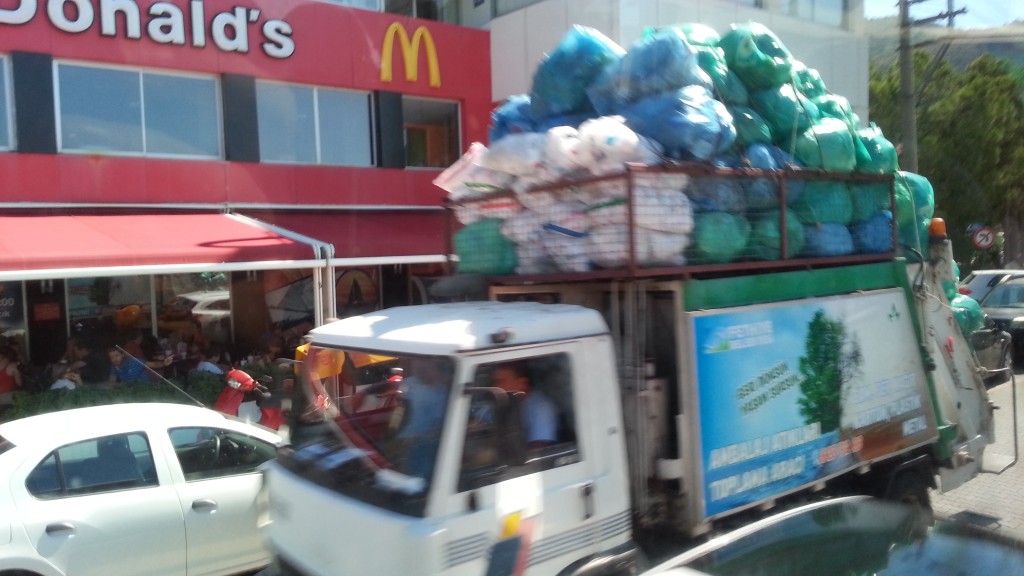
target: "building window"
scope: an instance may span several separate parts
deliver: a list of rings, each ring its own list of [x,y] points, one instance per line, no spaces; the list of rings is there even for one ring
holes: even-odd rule
[[[799,18],[830,26],[841,28],[846,26],[848,9],[847,0],[789,0],[782,5],[782,11],[787,14]]]
[[[257,108],[261,160],[268,162],[336,165],[343,166],[372,166],[371,107],[369,93],[257,81],[256,86]]]
[[[59,62],[54,70],[57,95],[59,149],[64,152],[108,152],[131,155],[203,158],[221,158],[219,90],[215,79],[208,77],[164,74],[126,69],[104,68]]]
[[[420,167],[443,168],[449,166],[458,159],[460,152],[459,106],[455,103],[404,96],[402,104],[405,136],[406,167]]]
[[[7,57],[0,55],[0,150],[9,150],[13,148],[13,142],[11,114],[11,105],[12,99],[10,95],[11,84],[8,80],[9,68]]]

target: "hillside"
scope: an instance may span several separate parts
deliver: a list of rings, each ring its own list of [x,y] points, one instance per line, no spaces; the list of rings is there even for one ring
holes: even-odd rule
[[[1024,68],[1024,23],[1015,23],[1004,27],[979,30],[952,30],[953,43],[946,55],[946,59],[957,69],[962,69],[982,54],[988,54],[1012,62],[1015,66]],[[884,68],[897,64],[897,51],[899,43],[897,17],[865,20],[866,32],[870,40],[870,56],[872,64]],[[911,40],[916,45],[927,43],[919,47],[934,54],[940,47],[945,39],[951,37],[951,30],[944,26],[934,25],[916,26],[912,32]]]

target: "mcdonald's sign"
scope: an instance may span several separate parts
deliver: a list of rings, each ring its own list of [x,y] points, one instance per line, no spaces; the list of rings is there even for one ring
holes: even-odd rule
[[[400,47],[404,63],[406,80],[410,82],[418,82],[418,70],[419,56],[421,43],[426,53],[430,87],[437,88],[441,86],[440,74],[435,43],[429,30],[422,26],[416,28],[411,39],[403,25],[395,21],[387,28],[382,47],[381,72],[381,82],[393,82],[393,54],[396,37]]]

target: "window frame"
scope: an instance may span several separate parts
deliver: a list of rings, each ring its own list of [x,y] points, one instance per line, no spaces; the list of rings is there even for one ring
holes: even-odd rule
[[[287,82],[261,78],[256,80],[256,113],[257,117],[256,128],[259,134],[261,123],[261,110],[259,94],[259,85],[276,86],[308,90],[312,93],[313,135],[313,147],[314,157],[313,161],[268,159],[264,154],[262,133],[260,140],[260,163],[283,165],[318,166],[351,168],[374,168],[376,164],[376,135],[374,130],[376,110],[373,102],[372,93],[368,91],[337,87]],[[321,95],[324,91],[364,96],[367,107],[366,123],[367,145],[369,157],[365,164],[347,163],[342,164],[324,161],[324,140],[322,136]]]
[[[83,61],[62,59],[53,61],[52,71],[54,103],[55,133],[58,153],[63,154],[105,155],[124,157],[167,159],[200,160],[224,160],[223,97],[221,84],[218,77],[214,75],[188,72],[115,65],[100,64]],[[140,106],[137,126],[141,128],[142,152],[136,151],[68,147],[64,142],[63,130],[64,126],[61,93],[60,71],[62,66],[108,71],[128,72],[134,74],[137,85]],[[200,154],[184,154],[149,151],[149,141],[147,137],[146,112],[145,79],[147,75],[196,80],[205,80],[211,82],[214,94],[213,111],[216,116],[216,130],[215,139],[218,149],[214,155]]]
[[[152,445],[146,432],[141,429],[74,441],[55,448],[48,453],[35,465],[26,479],[26,490],[34,499],[46,501],[159,486],[153,454]],[[99,445],[101,441],[122,436],[131,448],[131,438],[137,438],[144,442],[146,450],[140,452],[132,451],[139,469],[139,478],[133,481],[117,480],[101,481],[75,486],[73,480],[81,474],[87,475],[93,471],[87,464],[101,462],[102,458],[99,454]],[[52,457],[53,461],[53,479],[58,482],[55,490],[40,491],[30,486],[34,473],[42,468]],[[65,461],[67,454],[61,455],[62,451],[69,452],[84,447],[95,456]],[[149,459],[139,462],[140,457]],[[144,469],[151,472],[147,475]]]
[[[464,386],[463,394],[469,397],[466,403],[467,412],[462,445],[459,450],[457,482],[457,492],[465,492],[526,475],[580,463],[584,460],[580,439],[579,419],[576,414],[576,395],[572,355],[567,350],[525,357],[510,358],[478,364],[473,367],[472,381]],[[522,450],[508,449],[508,438],[497,430],[492,432],[484,431],[491,443],[469,443],[474,426],[474,400],[487,397],[479,392],[501,390],[493,387],[491,374],[495,367],[515,361],[526,362],[534,385],[558,407],[559,427],[559,442],[540,448],[526,448],[526,438],[519,438]],[[466,467],[471,455],[478,455],[492,449],[498,457],[518,457],[525,454],[522,462],[497,461],[473,467]],[[552,390],[551,382],[538,384],[537,374],[545,374],[552,378],[555,371],[535,364],[556,361],[562,373],[558,383],[560,390]],[[519,418],[521,405],[515,405],[507,412],[510,417]],[[510,406],[514,402],[510,393]]]
[[[403,156],[404,169],[442,170],[454,163],[461,156],[463,135],[462,131],[462,103],[459,101],[408,94],[401,95],[403,113],[402,126]],[[422,102],[429,105],[434,104],[450,105],[454,108],[452,116],[456,125],[451,129],[452,142],[444,153],[451,156],[435,165],[430,164],[432,137],[429,130],[441,128],[441,125],[426,122],[421,118],[410,119],[405,110],[407,103]],[[410,132],[423,133],[426,149],[425,153],[427,161],[424,165],[414,165],[409,163],[410,154],[409,137]]]
[[[0,54],[0,90],[3,105],[0,109],[0,113],[5,121],[6,130],[0,134],[6,140],[0,140],[0,152],[16,150],[17,146],[16,138],[13,89],[13,78],[11,60],[8,54]]]
[[[208,426],[176,426],[168,429],[168,437],[174,450],[177,462],[186,483],[259,473],[260,466],[276,456],[276,446],[266,440],[231,429]],[[230,439],[235,442],[241,441],[248,442],[255,446],[253,454],[260,448],[267,448],[267,457],[255,463],[251,462],[226,466],[217,466],[206,469],[191,469],[192,462],[183,461],[183,455],[188,454],[190,458],[201,454],[200,450],[206,450],[205,444],[214,444],[217,448],[216,457],[221,458],[225,456],[222,452],[225,439]],[[177,432],[195,436],[195,442],[183,443],[175,438]]]

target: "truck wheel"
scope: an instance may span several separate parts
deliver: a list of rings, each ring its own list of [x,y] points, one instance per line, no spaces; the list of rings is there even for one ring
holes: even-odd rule
[[[883,497],[886,499],[904,504],[913,508],[918,516],[922,525],[930,525],[933,519],[933,515],[927,483],[922,478],[920,474],[914,473],[902,473],[897,476]]]

